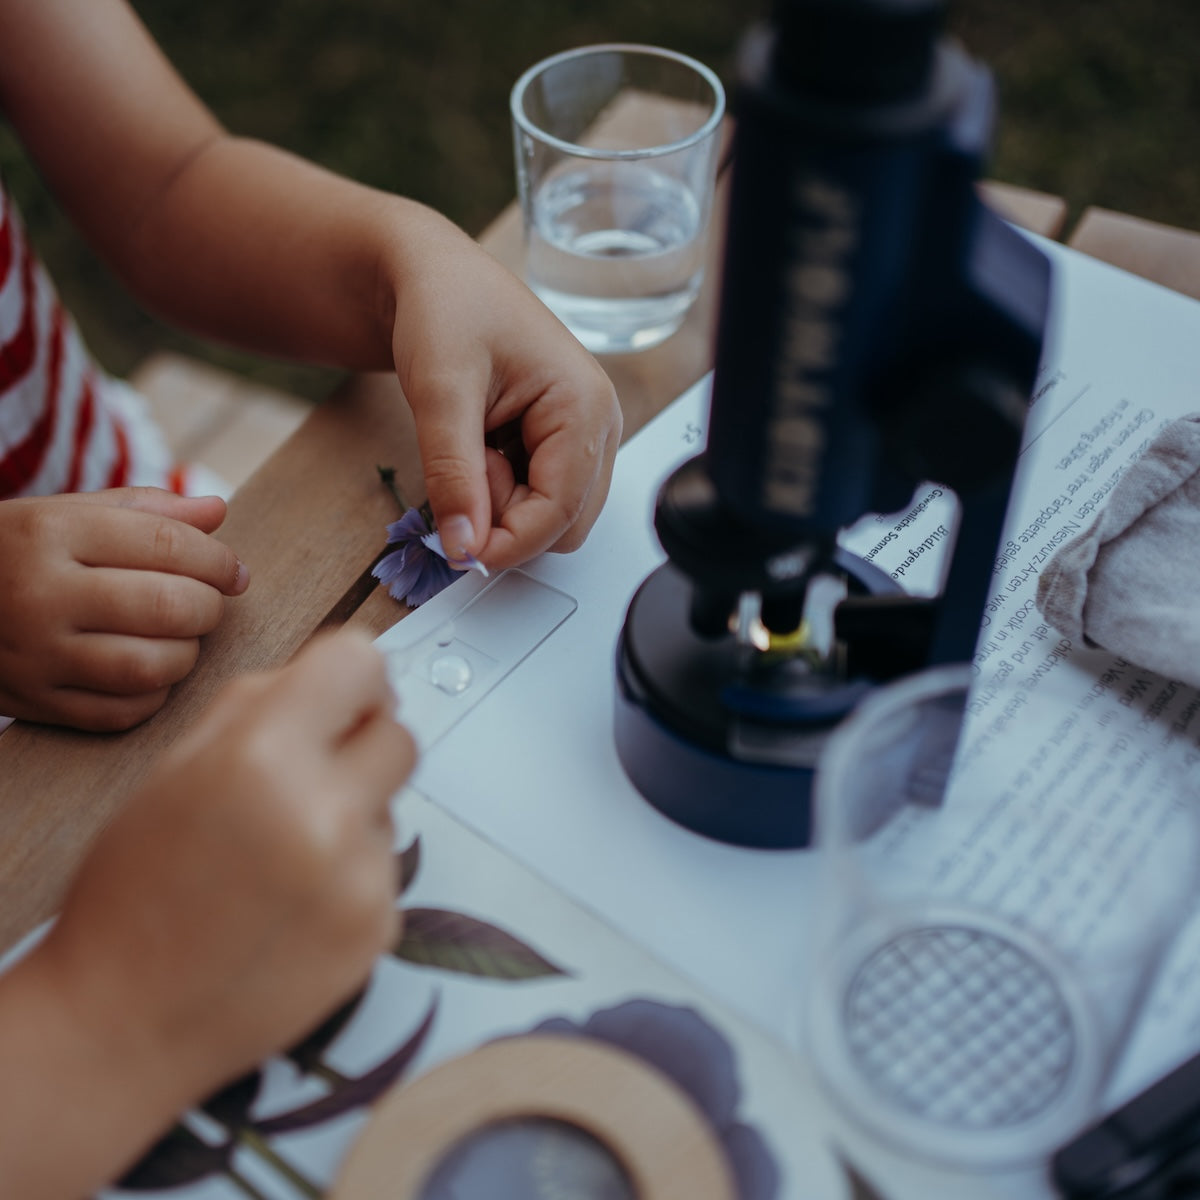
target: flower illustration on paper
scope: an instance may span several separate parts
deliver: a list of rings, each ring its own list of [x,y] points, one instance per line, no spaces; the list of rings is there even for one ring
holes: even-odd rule
[[[582,1024],[560,1017],[543,1021],[531,1032],[572,1035],[592,1038],[634,1054],[672,1080],[701,1110],[722,1147],[736,1184],[738,1200],[776,1200],[780,1186],[780,1171],[760,1131],[738,1118],[741,1093],[734,1050],[722,1033],[695,1009],[637,998],[594,1013]]]

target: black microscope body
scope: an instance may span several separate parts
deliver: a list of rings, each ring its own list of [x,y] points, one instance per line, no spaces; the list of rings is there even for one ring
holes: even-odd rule
[[[655,528],[669,560],[643,582],[630,604],[617,649],[616,743],[624,769],[642,794],[667,817],[717,840],[758,847],[803,847],[811,834],[810,793],[817,760],[830,733],[874,687],[923,666],[971,659],[1040,357],[1049,301],[1050,265],[1046,255],[982,204],[976,189],[991,133],[994,99],[990,75],[943,34],[941,0],[780,0],[770,23],[752,32],[743,48],[707,448],[666,480],[656,502]],[[863,515],[902,510],[923,481],[951,488],[959,500],[958,527],[941,591],[935,598],[911,597],[884,571],[838,547],[838,533]]]

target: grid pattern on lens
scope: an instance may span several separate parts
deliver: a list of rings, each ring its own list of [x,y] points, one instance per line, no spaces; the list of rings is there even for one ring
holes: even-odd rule
[[[1008,1127],[1032,1118],[1054,1102],[1067,1082],[1076,1045],[1070,1013],[1055,982],[1042,965],[1008,939],[962,925],[910,929],[891,939],[860,965],[845,992],[844,1023],[850,1054],[869,1082],[900,1108],[947,1127],[982,1131]]]

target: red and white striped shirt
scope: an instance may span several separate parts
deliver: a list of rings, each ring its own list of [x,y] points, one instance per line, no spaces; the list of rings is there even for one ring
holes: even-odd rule
[[[14,204],[0,181],[0,499],[146,484],[190,493],[189,471],[176,465],[143,400],[131,387],[105,373],[93,360],[73,320],[63,308],[49,276],[32,249]]]

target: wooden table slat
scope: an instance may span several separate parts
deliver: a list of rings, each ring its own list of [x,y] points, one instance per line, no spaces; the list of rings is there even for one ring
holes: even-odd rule
[[[1010,221],[1030,231],[1056,240],[1063,231],[1067,214],[1067,204],[1062,198],[1046,193],[989,180],[979,184],[982,198],[1001,215]]]
[[[1067,242],[1074,249],[1200,300],[1200,234],[1096,207],[1087,208]]]

